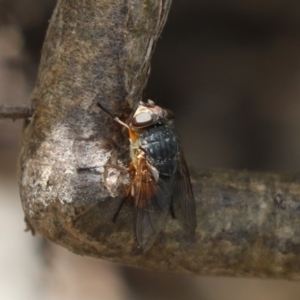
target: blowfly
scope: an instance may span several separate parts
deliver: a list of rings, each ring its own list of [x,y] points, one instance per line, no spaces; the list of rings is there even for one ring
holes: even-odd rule
[[[104,111],[113,117],[115,121],[128,129],[129,133],[131,162],[127,169],[131,174],[130,194],[134,201],[134,222],[136,239],[138,244],[138,248],[144,252],[150,249],[163,227],[169,212],[181,222],[187,235],[190,237],[194,236],[196,225],[196,212],[193,192],[188,169],[179,141],[178,136],[174,129],[174,115],[170,110],[159,107],[153,101],[149,100],[146,102],[140,102],[130,121],[129,125],[114,116],[101,105],[99,105]]]

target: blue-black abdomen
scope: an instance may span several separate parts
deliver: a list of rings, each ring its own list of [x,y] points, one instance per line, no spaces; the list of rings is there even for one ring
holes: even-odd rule
[[[140,136],[140,146],[146,153],[147,160],[155,167],[156,167],[160,174],[169,176],[173,175],[177,171],[177,167],[179,151],[179,142],[176,134],[173,129],[165,125],[160,125],[152,127],[146,129]]]

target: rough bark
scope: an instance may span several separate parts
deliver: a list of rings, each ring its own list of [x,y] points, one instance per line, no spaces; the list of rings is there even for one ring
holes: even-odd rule
[[[104,168],[104,164],[119,164],[125,166],[129,160],[127,134],[95,105],[99,101],[125,121],[141,95],[149,74],[151,54],[165,22],[171,0],[60,0],[51,21],[43,51],[37,83],[33,96],[34,113],[31,119],[25,122],[22,140],[20,163],[20,193],[26,219],[31,227],[45,237],[81,255],[88,255],[132,266],[151,269],[170,270],[206,275],[254,276],[259,277],[299,279],[300,271],[299,253],[300,249],[300,195],[299,174],[268,174],[232,171],[192,171],[192,177],[197,207],[198,225],[194,241],[186,240],[178,222],[170,217],[162,233],[151,250],[145,254],[137,255],[133,229],[133,208],[126,204],[115,223],[111,221],[127,189],[129,178],[127,173],[118,169]]]

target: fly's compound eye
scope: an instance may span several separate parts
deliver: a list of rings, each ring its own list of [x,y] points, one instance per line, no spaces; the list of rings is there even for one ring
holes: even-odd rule
[[[132,120],[132,126],[138,128],[142,128],[147,127],[153,124],[153,119],[151,115],[147,112],[142,112],[134,116],[134,118]]]

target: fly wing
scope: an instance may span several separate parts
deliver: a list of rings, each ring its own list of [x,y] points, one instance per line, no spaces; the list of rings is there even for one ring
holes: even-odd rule
[[[170,179],[159,176],[159,178],[153,174],[153,171],[158,171],[144,159],[141,163],[138,164],[135,177],[133,181],[133,195],[135,206],[135,230],[137,242],[140,249],[144,252],[150,249],[164,225],[167,214],[170,209],[171,195],[171,184]]]
[[[178,169],[175,174],[175,180],[174,184],[172,202],[172,206],[173,212],[176,218],[182,223],[186,233],[190,236],[194,235],[196,227],[196,210],[194,196],[191,183],[188,168],[183,154],[181,150],[178,161]]]

